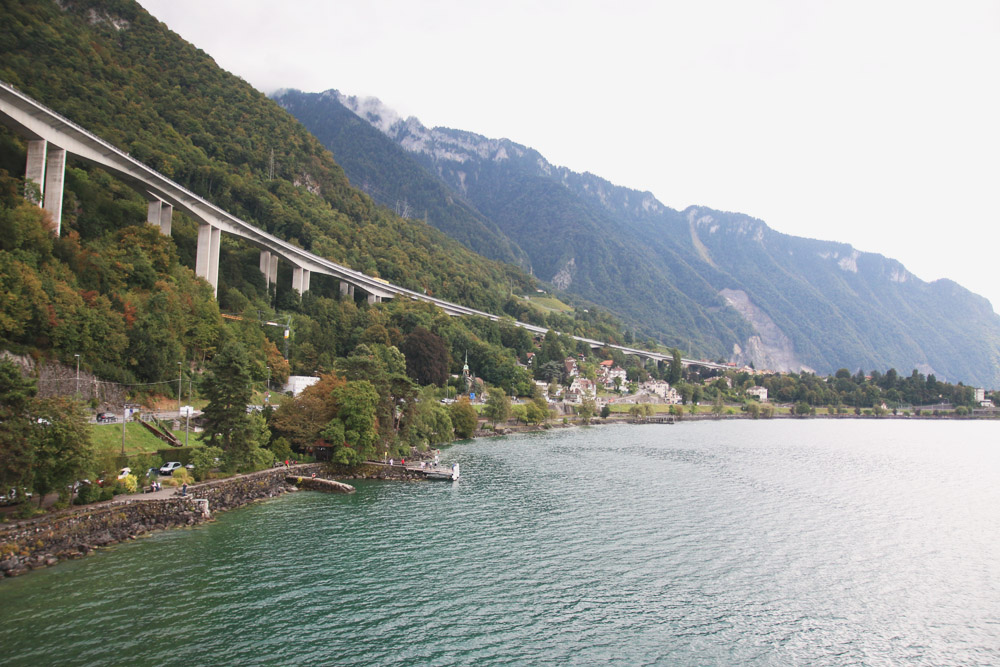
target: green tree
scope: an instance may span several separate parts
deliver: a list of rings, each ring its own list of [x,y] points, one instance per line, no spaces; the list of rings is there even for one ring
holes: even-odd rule
[[[467,397],[463,396],[451,406],[450,414],[456,437],[463,439],[472,437],[478,425],[478,417],[475,411]]]
[[[582,402],[580,407],[578,408],[577,413],[584,424],[589,424],[591,419],[593,418],[596,413],[596,405],[593,399],[585,398]]]
[[[529,422],[535,424],[540,424],[546,421],[549,416],[549,410],[547,401],[544,397],[538,396],[526,405],[526,417]]]
[[[669,373],[667,380],[671,386],[676,385],[680,380],[682,376],[682,364],[680,351],[675,347],[672,351],[672,359],[670,363]]]
[[[611,409],[609,404],[605,404],[601,409],[600,416],[603,419],[607,419],[611,413]]]
[[[197,481],[201,481],[206,480],[210,471],[220,465],[223,461],[225,454],[221,448],[216,447],[207,446],[196,448],[191,452],[190,463],[195,466],[194,471],[194,476]]]
[[[34,443],[32,439],[32,423],[30,415],[30,407],[33,403],[36,389],[33,381],[23,378],[18,367],[9,361],[0,359],[0,494],[7,495],[10,489],[30,486],[31,467],[34,451]]]
[[[38,497],[40,508],[45,495],[57,490],[63,490],[74,481],[80,478],[92,460],[93,450],[91,439],[91,430],[87,423],[87,417],[78,403],[60,398],[38,400],[34,411],[40,421],[36,423],[32,438],[35,443],[32,470],[32,486]]]
[[[204,411],[205,430],[200,438],[211,446],[220,447],[228,454],[234,444],[234,438],[246,435],[250,425],[246,408],[252,396],[253,384],[246,352],[238,342],[230,337],[220,347],[201,380],[201,391],[208,401]]]
[[[337,416],[331,420],[322,434],[325,440],[333,446],[333,460],[344,465],[356,465],[376,457],[376,446],[378,439],[376,412],[380,397],[372,384],[366,380],[349,380],[345,384],[334,389],[334,397],[339,407]]]
[[[500,388],[494,388],[489,391],[489,395],[483,410],[483,416],[492,423],[494,430],[498,422],[505,422],[509,419],[511,412],[511,405],[510,400]]]
[[[724,405],[723,396],[721,391],[717,391],[715,398],[713,402],[712,411],[713,415],[717,418],[721,416],[724,410]]]
[[[449,411],[446,407],[436,400],[433,389],[429,387],[420,392],[420,396],[409,416],[409,425],[408,432],[411,444],[418,446],[442,444],[451,441],[454,437],[454,430]]]
[[[378,424],[378,432],[383,444],[387,446],[393,443],[400,426],[400,418],[403,414],[396,408],[401,405],[410,406],[416,398],[417,387],[406,373],[406,358],[396,347],[374,343],[370,345],[359,344],[346,359],[339,359],[337,365],[344,377],[349,381],[366,380],[373,386],[379,398],[376,413]]]

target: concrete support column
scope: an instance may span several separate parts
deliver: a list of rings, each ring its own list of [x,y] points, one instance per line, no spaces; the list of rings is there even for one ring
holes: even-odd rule
[[[51,225],[50,230],[56,237],[60,235],[65,173],[66,153],[64,149],[49,145],[46,152],[45,181],[43,201],[43,209],[51,215]]]
[[[171,232],[172,220],[172,205],[156,198],[148,203],[147,222],[160,228],[161,235],[169,236]]]
[[[340,281],[339,285],[341,298],[348,295],[349,288],[349,284],[344,281]]]
[[[268,279],[268,285],[272,285],[277,283],[278,261],[278,256],[272,253],[270,256],[270,261]]]
[[[221,230],[214,228],[207,223],[199,224],[196,258],[196,275],[204,279],[212,285],[213,291],[217,292],[217,288],[219,253],[219,245]]]
[[[221,235],[221,229],[212,227],[211,232],[211,261],[209,265],[209,281],[217,296],[218,278],[218,270],[220,253]]]
[[[28,141],[27,151],[26,180],[32,182],[37,185],[39,194],[37,198],[33,195],[26,198],[41,207],[43,202],[45,178],[47,143],[45,139]]]
[[[172,217],[173,205],[162,201],[159,223],[161,234],[167,236],[171,236],[172,226]]]
[[[368,295],[367,293],[367,302],[370,304],[374,304],[380,302],[380,298],[373,294],[369,293]]]
[[[266,289],[270,287],[270,263],[271,255],[270,251],[265,250],[261,250],[260,255],[259,268],[264,277]]]
[[[292,288],[302,294],[308,291],[310,280],[310,270],[300,267],[293,267],[293,273]]]

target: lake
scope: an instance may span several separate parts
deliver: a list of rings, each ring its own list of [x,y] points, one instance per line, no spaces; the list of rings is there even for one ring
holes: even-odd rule
[[[346,496],[301,492],[219,516],[216,522],[192,529],[167,531],[0,584],[0,665],[82,664],[187,665],[243,664],[514,665],[1000,665],[1000,422],[817,420],[729,421],[568,429],[457,444],[444,450],[441,462],[462,464],[459,482],[357,482],[357,494]]]

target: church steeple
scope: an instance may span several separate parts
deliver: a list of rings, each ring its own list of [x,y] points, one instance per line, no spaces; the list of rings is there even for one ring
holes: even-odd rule
[[[473,382],[468,364],[468,355],[466,350],[465,357],[465,362],[463,368],[463,378],[467,395],[471,391]]]

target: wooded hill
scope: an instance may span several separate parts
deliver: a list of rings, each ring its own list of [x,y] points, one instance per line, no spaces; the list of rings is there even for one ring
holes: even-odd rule
[[[813,370],[826,375],[842,367],[916,369],[925,373],[987,387],[1000,386],[1000,318],[985,299],[946,279],[927,283],[908,272],[899,262],[876,254],[858,252],[848,244],[805,239],[778,233],[753,217],[694,206],[679,212],[662,204],[652,194],[618,186],[594,175],[552,165],[537,151],[506,139],[493,139],[462,130],[423,127],[415,118],[403,120],[374,100],[358,100],[333,91],[311,94],[285,90],[275,97],[337,154],[352,180],[362,179],[375,197],[388,201],[404,199],[431,223],[469,244],[464,233],[452,230],[451,200],[473,210],[525,252],[532,274],[612,310],[640,332],[695,357],[724,358],[777,370]],[[415,193],[434,193],[444,183],[451,195],[416,198]],[[415,167],[423,167],[422,185],[413,186]],[[366,133],[357,128],[359,117],[373,126]],[[493,241],[483,252],[501,252]]]
[[[353,187],[328,150],[290,115],[239,78],[222,71],[208,55],[184,41],[133,1],[4,2],[0,31],[0,78],[214,203],[273,234],[330,259],[409,288],[485,310],[523,318],[540,325],[604,339],[620,338],[621,326],[605,314],[579,308],[575,314],[544,314],[511,295],[534,290],[534,279],[516,266],[486,260],[422,221],[402,218]],[[338,300],[334,281],[315,275],[310,292],[301,301],[291,289],[291,267],[280,264],[277,289],[268,294],[258,267],[257,251],[223,235],[217,304],[193,273],[196,223],[176,212],[172,238],[162,238],[144,224],[146,199],[99,169],[69,160],[61,239],[40,236],[41,212],[22,202],[25,142],[10,132],[0,128],[0,341],[13,350],[72,361],[74,353],[102,378],[124,382],[156,382],[176,375],[178,361],[198,362],[213,355],[223,328],[218,309],[245,314],[243,342],[254,350],[259,380],[267,364],[280,368],[281,328],[260,329],[258,319],[274,319],[278,311],[293,315],[293,337],[288,354],[293,373],[333,369],[335,359],[349,354],[372,326],[382,327],[366,337],[399,344],[416,324],[432,325],[433,314],[392,319],[383,312],[403,313],[408,308],[401,304],[378,310]],[[452,322],[449,342],[463,347],[448,359],[454,373],[460,370],[463,353],[504,359],[483,366],[513,368],[516,351],[504,348],[499,329],[479,331]],[[498,372],[487,381],[513,383],[510,372]]]

